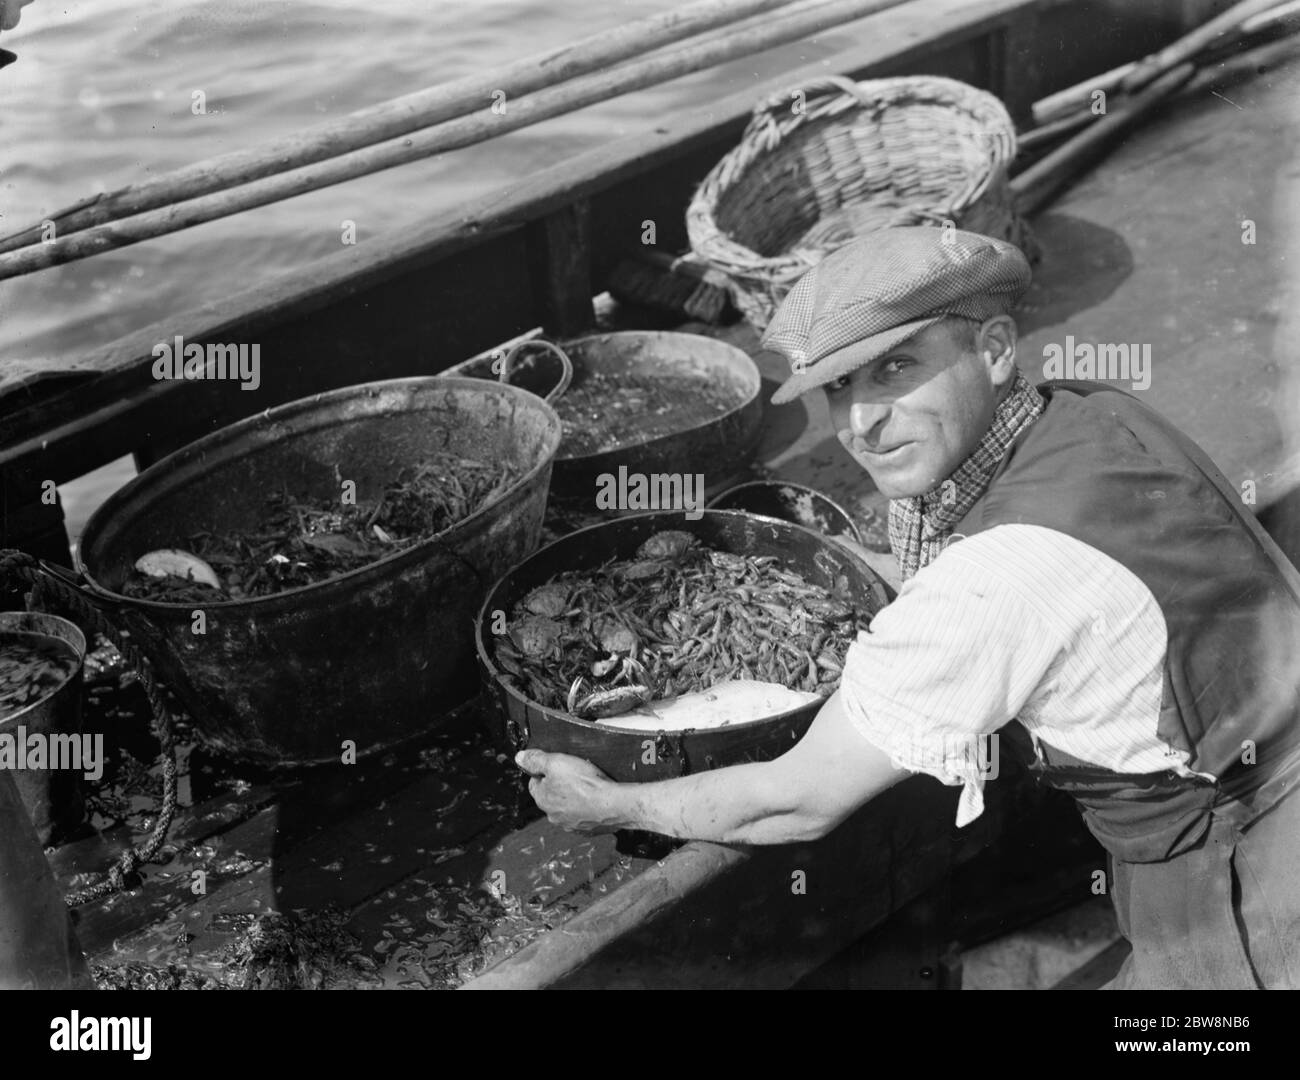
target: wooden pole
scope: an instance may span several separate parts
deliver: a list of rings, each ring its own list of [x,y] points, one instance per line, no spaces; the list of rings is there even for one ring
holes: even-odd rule
[[[730,28],[620,67],[586,76],[504,103],[499,113],[491,108],[410,135],[230,189],[78,232],[55,240],[0,254],[0,280],[112,250],[246,210],[486,140],[598,102],[793,41],[813,33],[902,4],[908,0],[835,0],[791,13],[757,20],[740,28]]]
[[[1092,93],[1099,89],[1110,95],[1124,78],[1137,66],[1138,61],[1131,61],[1104,73],[1096,75],[1039,100],[1033,107],[1033,117],[1038,126],[1046,126],[1073,115],[1089,106]]]
[[[1210,86],[1237,81],[1251,76],[1261,69],[1267,69],[1291,56],[1298,46],[1293,35],[1262,44],[1245,51],[1233,54],[1220,62],[1200,61],[1196,77],[1179,90],[1181,95],[1193,94]],[[1080,111],[1064,116],[1035,128],[1018,137],[1018,151],[1024,154],[1031,154],[1041,146],[1089,124],[1099,119],[1085,108]]]
[[[1011,183],[1017,209],[1024,215],[1033,215],[1105,151],[1113,139],[1131,127],[1190,80],[1197,70],[1193,63],[1185,62],[1162,76],[1043,159],[1017,176]]]
[[[1091,94],[1098,89],[1104,90],[1108,95],[1123,87],[1125,80],[1136,72],[1140,64],[1150,64],[1153,58],[1149,57],[1139,61],[1132,61],[1040,99],[1033,106],[1034,120],[1038,126],[1045,127],[1087,108]],[[1300,18],[1300,0],[1292,0],[1280,4],[1273,0],[1276,5],[1261,13],[1243,17],[1239,26],[1224,41],[1217,30],[1207,43],[1201,27],[1197,32],[1212,55],[1256,35],[1288,32],[1287,21]]]
[[[371,106],[305,130],[277,142],[224,154],[139,183],[90,197],[49,216],[58,236],[241,184],[368,146],[490,106],[497,90],[513,99],[646,53],[663,46],[787,5],[791,0],[702,0],[678,10],[651,16],[481,74],[471,75]],[[15,250],[41,241],[42,226],[36,225],[0,239],[0,252]]]
[[[1234,55],[1217,64],[1202,66],[1196,76],[1183,90],[1184,95],[1216,87],[1225,87],[1259,75],[1295,58],[1300,46],[1295,36],[1286,38],[1257,46],[1251,50]]]
[[[1158,52],[1142,60],[1121,80],[1120,87],[1125,94],[1133,94],[1151,84],[1165,72],[1172,70],[1208,47],[1215,44],[1220,37],[1238,30],[1243,23],[1278,6],[1278,0],[1243,0]]]
[[[1072,133],[1094,121],[1096,117],[1087,108],[1038,126],[1022,134],[1017,137],[1017,154],[1029,154],[1043,144]]]

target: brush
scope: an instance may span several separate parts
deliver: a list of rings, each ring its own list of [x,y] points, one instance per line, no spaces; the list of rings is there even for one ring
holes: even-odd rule
[[[729,307],[730,297],[725,276],[720,272],[693,261],[690,255],[674,257],[651,250],[640,250],[616,265],[608,282],[608,291],[618,302],[669,311],[677,315],[713,324],[718,323]]]

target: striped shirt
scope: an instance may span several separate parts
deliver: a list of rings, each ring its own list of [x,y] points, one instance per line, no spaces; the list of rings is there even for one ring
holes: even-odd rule
[[[931,775],[950,785],[964,784],[957,812],[959,828],[983,813],[983,785],[994,760],[982,737],[1017,718],[1034,741],[1120,773],[1174,772],[1189,776],[1188,757],[1157,736],[1167,638],[1162,610],[1144,582],[1120,563],[1087,544],[1058,531],[1034,525],[1004,524],[954,542],[904,584],[895,601],[883,609],[849,649],[840,692],[848,717],[860,733],[902,768]]]

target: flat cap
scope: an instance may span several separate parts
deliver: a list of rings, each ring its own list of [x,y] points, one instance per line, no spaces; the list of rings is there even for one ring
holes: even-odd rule
[[[1013,244],[949,227],[909,226],[877,230],[836,250],[811,269],[795,285],[778,310],[761,340],[764,348],[780,352],[790,360],[794,374],[773,394],[772,403],[787,403],[812,388],[831,382],[881,355],[950,314],[981,321],[1010,311],[1030,284],[1031,272],[1026,258]]]

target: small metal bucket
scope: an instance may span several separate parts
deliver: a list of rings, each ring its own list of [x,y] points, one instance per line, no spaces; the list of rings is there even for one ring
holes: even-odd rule
[[[742,350],[726,342],[699,335],[685,333],[627,331],[598,334],[563,343],[572,366],[573,375],[569,390],[581,387],[585,379],[597,371],[615,378],[626,375],[704,377],[731,401],[729,408],[709,418],[684,420],[674,430],[652,435],[631,422],[614,446],[594,451],[580,451],[562,443],[555,461],[553,488],[557,494],[592,497],[603,476],[617,477],[623,468],[630,474],[694,475],[702,469],[706,489],[717,490],[732,482],[756,452],[762,433],[761,375],[753,360]]]
[[[71,747],[72,740],[81,741],[81,692],[86,640],[77,626],[62,617],[36,612],[0,612],[0,633],[43,635],[65,642],[77,653],[77,665],[70,675],[47,694],[0,721],[0,767],[7,768],[10,749],[16,755],[12,778],[42,844],[48,847],[75,829],[84,818],[84,803],[81,783],[83,771],[93,771],[90,763],[81,758],[80,747]],[[27,764],[28,752],[37,739],[45,748],[42,754],[43,767],[33,768]],[[56,751],[76,750],[75,762],[85,768],[49,767],[69,762],[52,758]]]

